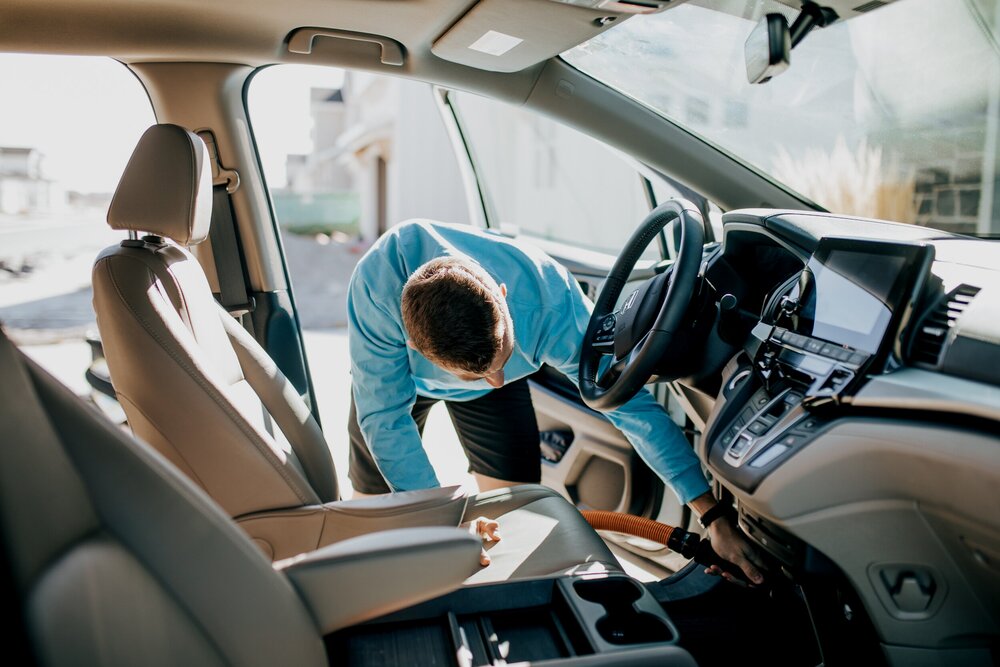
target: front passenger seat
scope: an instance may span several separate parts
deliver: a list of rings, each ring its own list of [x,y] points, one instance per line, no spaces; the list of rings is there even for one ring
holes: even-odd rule
[[[466,573],[478,568],[479,542],[463,530],[452,528],[411,528],[364,536],[326,547],[294,562],[273,566],[205,495],[158,454],[124,434],[17,351],[0,330],[0,550],[0,582],[6,595],[4,655],[20,664],[129,666],[217,665],[323,667],[332,663],[324,645],[324,635],[454,590]],[[446,658],[448,649],[407,639],[405,628],[384,638],[408,646],[411,664]],[[667,645],[630,664],[693,666],[685,650]],[[583,656],[572,664],[610,664],[606,656]],[[380,658],[377,651],[366,654],[372,664]]]
[[[300,396],[253,337],[215,301],[202,268],[186,248],[207,238],[211,217],[212,187],[207,149],[199,137],[176,125],[155,125],[145,132],[131,157],[110,206],[107,219],[112,228],[147,233],[141,240],[126,240],[101,252],[93,269],[94,306],[115,391],[135,434],[153,446],[219,503],[245,529],[267,556],[276,561],[366,532],[413,525],[455,525],[466,517],[499,518],[504,539],[490,551],[492,564],[475,575],[474,581],[548,575],[585,565],[617,570],[617,562],[601,539],[571,504],[554,492],[538,485],[525,485],[464,498],[451,489],[418,491],[355,501],[340,501],[332,458],[326,440]]]

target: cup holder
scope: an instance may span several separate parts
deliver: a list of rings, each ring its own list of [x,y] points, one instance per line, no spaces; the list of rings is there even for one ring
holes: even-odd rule
[[[595,628],[600,637],[610,644],[622,645],[670,641],[674,639],[674,633],[668,624],[658,616],[636,608],[636,604],[642,597],[644,592],[640,585],[632,580],[621,578],[582,580],[574,582],[573,589],[580,598],[603,607],[606,613],[597,620]]]
[[[609,643],[619,645],[647,643],[670,641],[674,635],[661,619],[647,612],[636,612],[633,608],[630,613],[616,614],[609,614],[601,618],[596,624],[596,628],[600,636]]]

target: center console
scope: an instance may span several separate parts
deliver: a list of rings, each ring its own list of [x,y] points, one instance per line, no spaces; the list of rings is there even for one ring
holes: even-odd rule
[[[363,625],[352,627],[327,637],[327,648],[331,663],[365,667],[409,664],[475,666],[529,662],[533,664],[573,664],[579,658],[588,665],[619,664],[694,665],[688,653],[677,646],[678,632],[660,604],[643,585],[623,574],[568,576],[464,587],[450,594]]]
[[[748,363],[724,376],[723,390],[707,435],[709,462],[732,484],[751,493],[769,473],[826,430],[837,417],[836,411],[822,409],[847,403],[871,372],[881,372],[892,359],[895,348],[933,258],[933,249],[926,245],[832,238],[823,239],[796,281],[788,284],[785,294],[775,294],[773,312],[767,313],[753,329],[743,357]]]

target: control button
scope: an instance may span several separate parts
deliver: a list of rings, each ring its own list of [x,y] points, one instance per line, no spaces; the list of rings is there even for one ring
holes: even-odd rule
[[[741,412],[740,419],[745,423],[752,421],[756,413],[753,408],[747,407]]]
[[[768,394],[760,393],[754,397],[754,405],[759,408],[767,404],[769,400]]]
[[[859,353],[853,353],[847,361],[852,364],[859,365],[863,363],[867,357],[863,354]]]
[[[776,328],[772,335],[774,339],[780,342],[784,341],[788,333],[786,329],[782,328]]]
[[[773,461],[778,457],[785,453],[789,448],[781,443],[770,446],[753,459],[750,465],[754,468],[760,468],[765,466]]]
[[[842,361],[848,361],[851,356],[851,351],[840,348],[837,348],[832,356],[837,360]]]
[[[759,435],[767,431],[770,425],[762,421],[758,420],[750,424],[747,428],[747,430],[755,435]]]
[[[830,344],[823,344],[819,354],[829,357],[835,357],[836,347]]]
[[[803,400],[803,395],[797,392],[790,392],[785,396],[784,400],[787,405],[792,406],[798,405]]]
[[[795,446],[803,439],[798,436],[794,435],[788,435],[781,439],[780,444],[790,448]]]
[[[738,431],[738,427],[733,426],[721,437],[721,442],[724,447],[730,445],[735,438]]]
[[[804,345],[807,339],[803,336],[799,334],[790,333],[785,337],[784,342],[800,348]]]
[[[817,430],[821,426],[821,422],[817,418],[813,417],[808,417],[799,424],[797,428],[807,431],[812,431]]]
[[[733,457],[738,457],[744,453],[750,445],[752,441],[750,437],[744,434],[730,447],[729,452]]]
[[[814,339],[808,339],[805,344],[804,350],[815,354],[820,352],[824,345],[818,341]]]

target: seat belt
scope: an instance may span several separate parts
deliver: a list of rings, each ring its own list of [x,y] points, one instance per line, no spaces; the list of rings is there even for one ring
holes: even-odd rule
[[[237,172],[224,168],[221,164],[214,135],[208,128],[196,133],[205,143],[211,163],[213,180],[213,206],[209,233],[220,291],[216,298],[232,316],[240,320],[244,327],[253,335],[252,317],[245,317],[255,309],[254,298],[247,293],[247,276],[237,235],[230,194],[239,187],[239,176]]]
[[[220,292],[217,298],[223,307],[233,316],[239,318],[253,311],[255,306],[253,299],[247,294],[244,268],[235,229],[231,200],[226,184],[213,186],[213,205],[209,238],[211,242]]]

